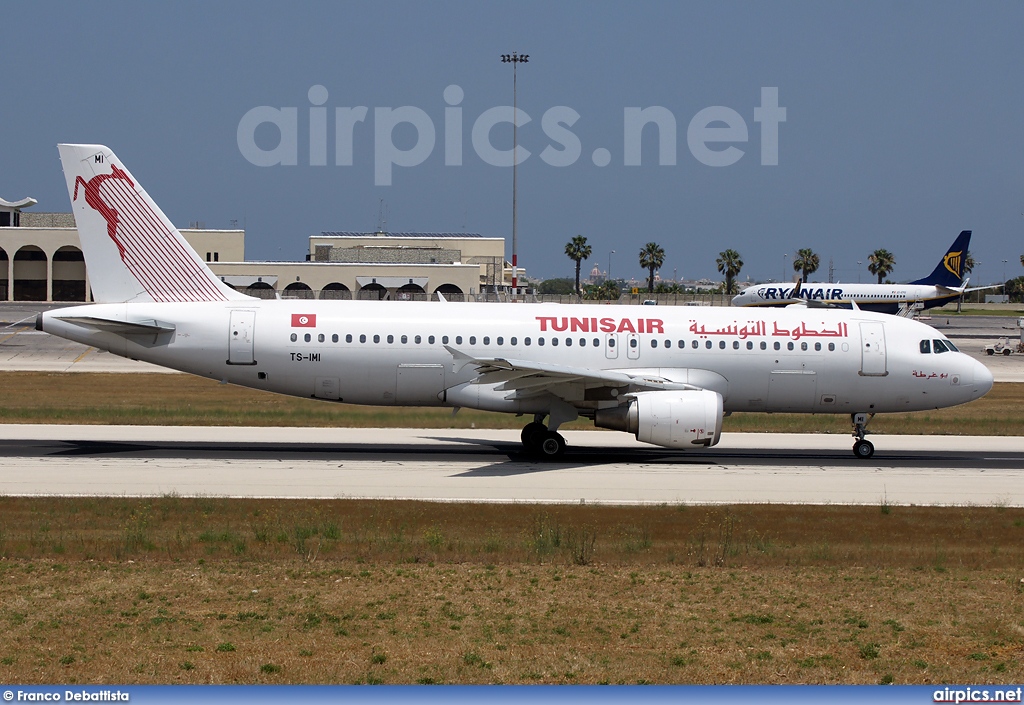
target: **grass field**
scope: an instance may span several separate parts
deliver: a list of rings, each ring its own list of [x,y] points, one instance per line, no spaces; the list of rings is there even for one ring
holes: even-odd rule
[[[361,427],[454,428],[521,428],[526,422],[511,415],[463,410],[453,417],[450,409],[428,408],[360,407],[270,394],[186,375],[148,374],[94,374],[7,372],[0,374],[4,398],[0,423],[27,423]],[[1018,412],[1024,405],[1024,384],[997,384],[986,397],[967,405],[942,410],[877,416],[869,426],[873,433],[902,434],[1024,435],[1024,416]],[[738,413],[725,418],[725,431],[850,433],[849,417],[840,415],[765,414]],[[593,429],[592,423],[582,420],[564,426],[570,429]]]
[[[158,498],[0,498],[0,681],[13,683],[1018,683],[1024,680],[1024,508],[841,507],[762,505],[727,507],[624,507],[452,504],[388,501],[237,500],[167,496]],[[478,412],[353,407],[265,394],[180,375],[108,375],[3,373],[3,423],[32,423],[519,428],[522,419]],[[986,398],[960,408],[876,418],[871,428],[878,433],[1020,434],[1024,385],[1000,384]],[[726,419],[727,430],[849,432],[845,417],[737,414]]]
[[[30,683],[1020,683],[1024,674],[1024,509],[980,508],[742,506],[736,507],[611,507],[449,504],[407,502],[186,499],[165,497],[152,499],[0,499],[0,681]]]

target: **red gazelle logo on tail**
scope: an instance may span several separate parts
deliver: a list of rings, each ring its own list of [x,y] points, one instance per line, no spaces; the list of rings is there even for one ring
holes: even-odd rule
[[[167,219],[137,189],[128,172],[112,164],[110,174],[98,174],[87,180],[77,175],[72,200],[77,201],[81,185],[87,205],[100,214],[106,223],[106,233],[116,246],[123,264],[156,302],[221,301],[228,299],[212,275],[198,259]]]

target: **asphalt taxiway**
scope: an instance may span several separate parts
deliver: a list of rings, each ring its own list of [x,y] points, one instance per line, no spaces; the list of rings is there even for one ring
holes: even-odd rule
[[[619,432],[566,431],[570,450],[561,462],[541,463],[523,455],[517,432],[492,430],[336,429],[0,425],[0,495],[185,496],[418,499],[443,501],[617,503],[765,503],[971,505],[1024,506],[1024,439],[1000,437],[875,436],[876,456],[867,462],[854,458],[847,436],[804,434],[725,434],[717,448],[684,452],[653,448]]]

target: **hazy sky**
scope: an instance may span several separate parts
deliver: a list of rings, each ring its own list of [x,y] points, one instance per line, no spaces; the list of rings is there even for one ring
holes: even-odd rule
[[[201,220],[210,228],[245,223],[248,259],[302,259],[309,235],[325,230],[374,230],[383,198],[390,231],[463,231],[506,237],[511,256],[512,168],[494,165],[512,145],[511,124],[499,121],[488,131],[487,117],[509,117],[512,98],[512,69],[499,55],[514,51],[530,54],[518,75],[518,105],[532,120],[519,126],[519,144],[531,153],[518,167],[519,260],[532,276],[572,276],[563,245],[575,234],[585,234],[603,271],[613,249],[612,275],[642,277],[637,255],[644,242],[656,241],[666,249],[664,277],[717,277],[714,259],[725,247],[739,250],[745,264],[740,278],[779,278],[797,248],[812,247],[822,258],[817,280],[826,281],[831,257],[837,281],[856,281],[869,252],[884,246],[896,255],[895,281],[925,276],[961,229],[974,229],[975,283],[1024,274],[1019,259],[1024,249],[1024,2],[710,2],[704,3],[380,2],[27,3],[7,10],[0,56],[5,78],[0,108],[0,198],[36,197],[41,211],[70,211],[55,145],[59,142],[105,143],[112,148],[178,226]],[[754,121],[764,88],[775,88],[786,120],[778,124],[777,165],[765,164],[765,122]],[[640,150],[628,155],[631,109],[656,108],[643,114],[675,121],[660,137],[654,123],[643,128]],[[284,143],[262,105],[296,117]],[[257,166],[252,157],[288,162],[292,153],[295,165]],[[391,185],[380,183],[389,163],[421,163],[390,168]]]

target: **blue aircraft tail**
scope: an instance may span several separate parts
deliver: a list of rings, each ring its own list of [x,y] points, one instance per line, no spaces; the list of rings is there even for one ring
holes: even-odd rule
[[[952,288],[960,287],[963,277],[963,267],[969,248],[972,230],[963,230],[943,256],[931,274],[924,278],[909,283],[914,284],[941,286]]]

